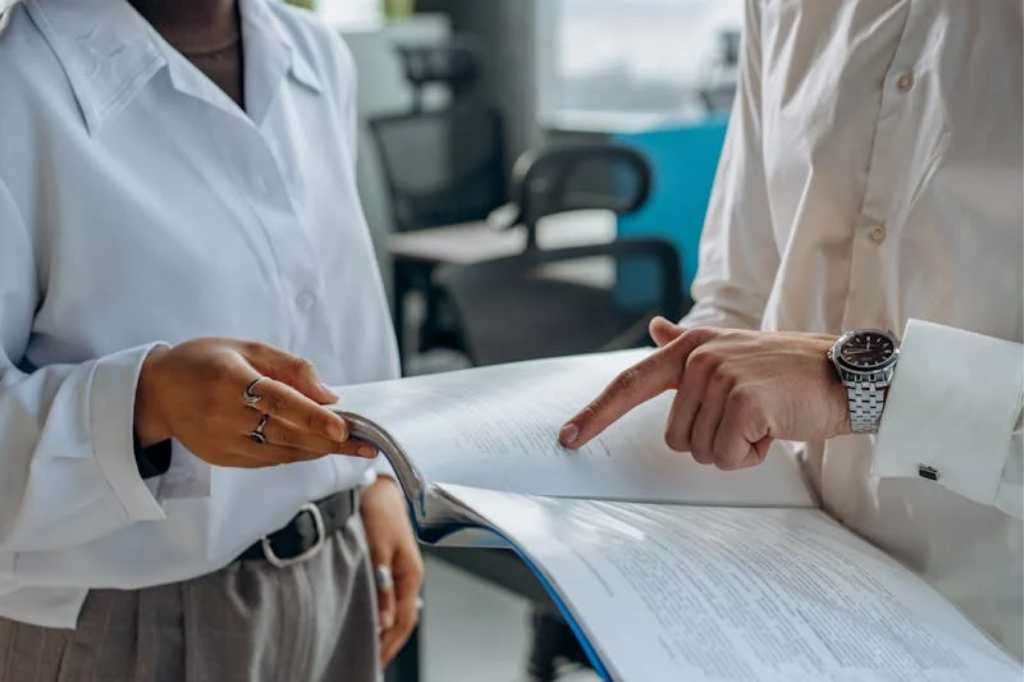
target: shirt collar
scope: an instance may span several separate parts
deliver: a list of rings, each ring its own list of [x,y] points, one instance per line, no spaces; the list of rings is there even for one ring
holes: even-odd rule
[[[26,6],[63,66],[90,132],[94,133],[132,101],[154,76],[169,64],[169,58],[178,55],[126,0],[26,0]],[[280,24],[265,0],[240,0],[245,39],[259,45],[283,73],[290,73],[295,80],[319,93],[323,84],[305,56]],[[259,49],[246,52],[251,55],[262,54]],[[253,71],[246,65],[246,77]]]
[[[316,71],[309,62],[306,56],[281,24],[280,20],[276,17],[267,0],[239,0],[243,22],[251,31],[267,40],[277,48],[286,50],[290,58],[290,74],[297,81],[317,92],[322,91],[322,83]]]

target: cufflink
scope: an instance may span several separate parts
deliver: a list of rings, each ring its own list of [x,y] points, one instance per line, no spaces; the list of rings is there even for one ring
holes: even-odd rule
[[[935,468],[927,465],[919,464],[918,471],[920,477],[928,480],[935,481],[939,481],[939,471]]]

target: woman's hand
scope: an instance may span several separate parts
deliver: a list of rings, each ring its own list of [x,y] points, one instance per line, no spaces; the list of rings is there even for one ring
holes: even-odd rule
[[[411,525],[405,498],[398,484],[390,478],[383,477],[363,493],[361,509],[369,547],[371,561],[375,571],[381,566],[391,577],[390,584],[378,585],[381,666],[383,670],[405,643],[416,625],[419,615],[419,597],[424,571],[422,559]]]
[[[375,448],[350,439],[346,421],[323,405],[336,403],[337,397],[321,383],[313,366],[307,361],[262,344],[223,339],[199,339],[173,348],[155,350],[144,363],[137,387],[135,414],[136,432],[143,448],[174,437],[199,458],[215,466],[257,468],[316,459],[329,454],[345,454],[370,458],[377,456]],[[252,405],[246,400],[246,388],[262,377],[267,377],[252,390],[259,400]],[[249,438],[265,416],[263,444]]]

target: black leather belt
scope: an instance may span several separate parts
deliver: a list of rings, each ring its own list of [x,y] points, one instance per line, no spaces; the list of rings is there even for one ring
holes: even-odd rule
[[[340,492],[322,500],[304,505],[286,526],[260,539],[239,556],[239,561],[263,560],[278,568],[284,568],[307,560],[319,553],[328,538],[343,527],[359,508],[359,495],[356,489]]]

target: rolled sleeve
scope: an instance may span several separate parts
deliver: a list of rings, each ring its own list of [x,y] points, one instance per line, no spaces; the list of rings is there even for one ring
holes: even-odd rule
[[[879,477],[931,477],[949,490],[981,504],[998,507],[1019,518],[1021,503],[1008,504],[1013,497],[1014,473],[1020,471],[1020,438],[1017,434],[1024,386],[1024,357],[1020,344],[913,319],[908,325],[895,378],[889,392],[876,443],[873,473]]]
[[[135,460],[133,434],[136,387],[144,360],[160,343],[116,353],[105,357],[96,364],[89,396],[90,406],[90,427],[96,460],[113,493],[120,502],[129,520],[134,521],[164,520],[165,513],[142,478]]]

